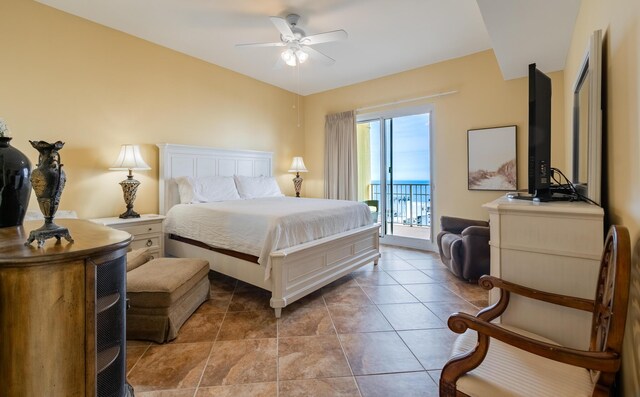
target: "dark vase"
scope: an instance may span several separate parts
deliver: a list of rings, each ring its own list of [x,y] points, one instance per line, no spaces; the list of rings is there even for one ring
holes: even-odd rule
[[[31,145],[39,152],[38,164],[32,173],[31,180],[38,202],[41,211],[47,223],[52,221],[59,206],[60,198],[66,182],[66,175],[62,168],[63,166],[60,161],[60,156],[58,151],[65,145],[60,140],[52,144],[42,141],[30,141]]]
[[[31,231],[25,245],[29,245],[32,241],[37,241],[38,247],[42,247],[47,239],[55,237],[58,241],[63,237],[70,242],[74,242],[67,228],[57,225],[53,221],[54,217],[59,205],[61,195],[66,182],[66,176],[63,170],[59,152],[64,145],[64,142],[58,141],[52,144],[44,141],[30,141],[31,145],[39,152],[38,164],[31,174],[31,183],[35,192],[40,209],[44,216],[44,225],[38,229]]]
[[[0,189],[0,227],[9,227],[22,225],[28,207],[31,191],[31,184],[30,180],[31,168],[31,164],[28,158],[21,152],[10,145],[11,137],[0,137],[0,164],[1,170]]]

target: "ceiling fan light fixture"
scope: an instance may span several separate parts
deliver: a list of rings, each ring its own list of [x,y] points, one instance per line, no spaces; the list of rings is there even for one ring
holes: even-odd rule
[[[291,48],[288,49],[282,52],[281,57],[285,62],[287,65],[292,66],[296,66],[296,56]]]
[[[308,53],[307,53],[301,49],[299,49],[295,51],[295,55],[299,63],[303,63],[307,60],[309,56]]]
[[[295,67],[297,64],[296,59],[297,58],[293,57],[285,61],[288,66]]]
[[[275,42],[259,43],[236,44],[236,47],[284,47],[284,51],[280,55],[282,60],[289,66],[294,67],[306,62],[311,54],[316,61],[316,59],[328,66],[336,62],[335,60],[312,47],[312,45],[331,42],[347,39],[348,35],[346,31],[342,30],[337,30],[320,33],[307,36],[304,31],[297,26],[300,17],[296,14],[288,14],[286,18],[275,16],[270,17],[271,21],[280,34],[280,41]]]

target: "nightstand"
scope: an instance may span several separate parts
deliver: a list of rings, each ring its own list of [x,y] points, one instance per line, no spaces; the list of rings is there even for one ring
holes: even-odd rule
[[[90,219],[93,222],[128,232],[133,236],[133,240],[130,245],[131,249],[135,249],[148,247],[151,253],[155,258],[164,256],[164,240],[163,236],[162,223],[165,218],[163,215],[147,214],[143,214],[138,218],[130,218],[124,219],[117,217],[113,217]]]

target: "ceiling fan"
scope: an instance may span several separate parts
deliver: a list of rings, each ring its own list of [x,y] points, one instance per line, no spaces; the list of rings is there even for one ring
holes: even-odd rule
[[[287,47],[281,54],[281,57],[287,65],[292,66],[304,63],[310,56],[319,60],[328,65],[335,63],[334,59],[311,47],[312,45],[329,42],[347,39],[348,35],[346,31],[342,30],[331,31],[307,36],[303,30],[297,26],[300,16],[296,14],[288,14],[286,18],[271,16],[270,19],[280,33],[280,42],[236,44],[236,47]]]

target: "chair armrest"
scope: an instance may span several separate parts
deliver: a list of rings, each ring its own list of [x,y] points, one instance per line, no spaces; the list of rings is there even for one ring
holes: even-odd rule
[[[474,236],[485,237],[488,241],[490,237],[490,228],[485,226],[469,226],[462,231],[461,235],[464,236]]]
[[[578,350],[544,342],[521,335],[484,320],[465,313],[456,313],[449,317],[448,326],[452,331],[460,334],[471,328],[478,332],[479,344],[483,336],[493,338],[519,349],[556,361],[588,369],[615,373],[619,368],[621,363],[619,354],[611,352],[599,352]]]
[[[506,281],[496,277],[485,275],[480,278],[478,283],[485,289],[489,290],[495,287],[529,298],[534,299],[575,309],[593,312],[595,304],[593,300],[563,295],[541,291]]]
[[[444,230],[439,232],[436,239],[437,245],[439,252],[440,257],[443,258],[445,257],[445,252],[444,254],[442,240],[444,236],[451,234],[450,232]],[[448,254],[448,252],[446,256],[450,255]]]
[[[485,221],[472,220],[461,218],[445,216],[441,216],[440,221],[441,230],[446,231],[457,234],[461,234],[463,230],[470,226],[483,226],[488,227],[489,223]]]

